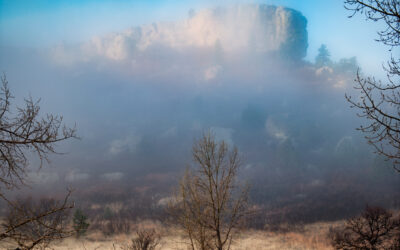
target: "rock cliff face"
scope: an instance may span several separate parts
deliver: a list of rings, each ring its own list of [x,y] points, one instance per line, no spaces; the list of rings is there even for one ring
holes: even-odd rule
[[[278,54],[290,59],[298,60],[304,57],[307,51],[307,19],[299,12],[288,8],[263,5],[238,5],[229,7],[222,7],[203,10],[196,13],[192,11],[187,19],[176,22],[161,22],[132,28],[119,33],[110,34],[107,36],[94,38],[90,41],[80,46],[80,55],[85,55],[86,59],[99,56],[118,61],[135,59],[142,52],[147,52],[153,50],[158,51],[162,49],[182,50],[215,48],[220,49],[227,53],[245,53]]]

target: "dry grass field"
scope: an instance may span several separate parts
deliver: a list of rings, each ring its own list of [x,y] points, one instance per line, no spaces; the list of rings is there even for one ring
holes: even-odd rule
[[[332,249],[327,238],[327,234],[330,228],[340,223],[339,221],[334,223],[317,223],[305,225],[303,229],[289,232],[274,232],[255,230],[249,230],[241,232],[232,246],[232,250],[251,250],[294,249],[298,250],[307,249]],[[126,249],[132,238],[135,237],[135,233],[127,234],[122,234],[106,237],[100,232],[93,231],[85,237],[78,239],[72,237],[56,243],[52,244],[49,249],[60,250],[109,250],[115,249],[122,250]],[[163,227],[159,224],[149,222],[145,222],[140,225],[141,228],[154,228],[160,234],[161,238],[157,249],[174,250],[184,250],[188,249],[181,231],[175,229]],[[12,249],[11,243],[0,246],[1,249]]]

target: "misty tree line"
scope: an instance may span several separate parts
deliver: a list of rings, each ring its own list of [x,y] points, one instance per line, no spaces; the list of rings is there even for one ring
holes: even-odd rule
[[[318,50],[318,53],[315,59],[315,66],[319,68],[324,67],[330,67],[339,72],[348,73],[352,73],[357,72],[358,69],[359,71],[359,65],[358,65],[356,57],[347,58],[343,58],[338,61],[339,62],[333,62],[331,59],[331,55],[326,45],[322,44]]]

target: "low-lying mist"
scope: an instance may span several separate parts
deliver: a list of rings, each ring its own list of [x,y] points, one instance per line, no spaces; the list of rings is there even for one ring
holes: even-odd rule
[[[187,20],[174,23],[155,23],[95,38],[83,44],[64,44],[51,48],[39,49],[1,48],[0,68],[5,71],[17,103],[29,94],[34,98],[40,98],[43,112],[62,114],[68,125],[76,123],[81,139],[60,146],[60,150],[68,154],[54,156],[49,167],[28,173],[32,185],[43,194],[42,190],[64,191],[66,186],[74,187],[76,199],[84,204],[121,202],[133,206],[146,196],[142,214],[148,205],[155,209],[161,207],[187,165],[191,162],[192,141],[210,129],[219,139],[239,148],[243,163],[239,179],[251,183],[251,202],[262,211],[264,220],[277,220],[308,221],[336,219],[355,214],[367,204],[379,204],[389,207],[399,207],[400,178],[393,171],[389,163],[376,156],[356,128],[363,123],[344,98],[344,94],[358,95],[351,87],[358,65],[354,58],[318,65],[304,60],[307,50],[307,19],[300,13],[291,9],[262,5],[246,5],[191,12]]]

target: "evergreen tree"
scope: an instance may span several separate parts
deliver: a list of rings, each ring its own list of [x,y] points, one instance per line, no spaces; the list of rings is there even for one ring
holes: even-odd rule
[[[319,52],[315,59],[315,65],[318,67],[328,66],[331,64],[330,55],[329,51],[328,50],[326,45],[324,44],[322,44],[318,51]]]
[[[87,221],[87,216],[79,209],[77,209],[74,214],[73,221],[73,225],[74,229],[76,232],[77,237],[83,236],[86,232],[89,226],[89,224]]]

